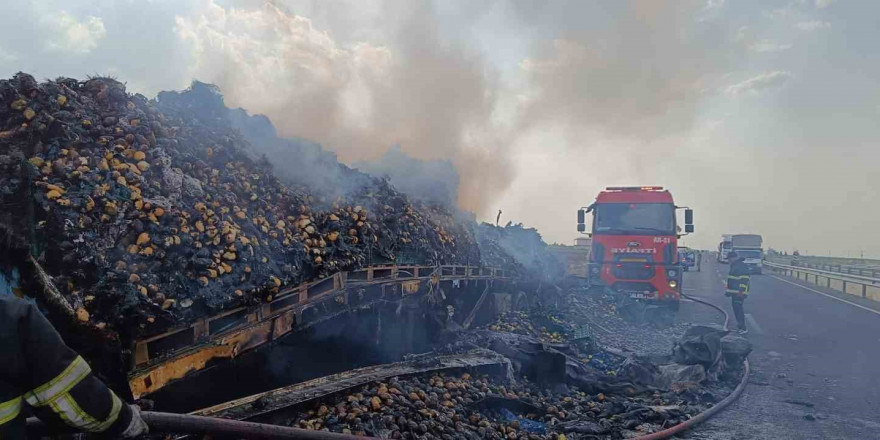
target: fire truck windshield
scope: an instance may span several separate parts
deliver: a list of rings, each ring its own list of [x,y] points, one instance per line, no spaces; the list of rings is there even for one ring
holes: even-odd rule
[[[675,214],[673,205],[666,203],[603,203],[595,206],[593,234],[660,234],[671,235],[675,234]]]

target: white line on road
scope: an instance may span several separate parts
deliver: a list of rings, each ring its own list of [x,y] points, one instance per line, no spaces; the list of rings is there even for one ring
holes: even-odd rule
[[[783,279],[774,275],[767,275],[769,276],[783,282],[797,286],[809,291],[823,295],[827,297],[856,307],[870,312],[875,314],[880,315],[880,311],[875,310],[840,298],[793,282]]]

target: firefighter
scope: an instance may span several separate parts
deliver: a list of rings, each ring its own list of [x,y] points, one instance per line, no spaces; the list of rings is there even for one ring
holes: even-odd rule
[[[733,310],[738,324],[738,332],[744,334],[748,332],[745,321],[743,304],[749,293],[750,271],[744,262],[744,258],[737,255],[736,251],[731,251],[728,255],[730,266],[725,295],[731,297]]]
[[[96,433],[107,438],[133,438],[147,433],[148,429],[140,414],[138,407],[125,403],[92,374],[89,365],[62,341],[60,336],[34,304],[10,295],[2,295],[0,299],[0,388],[0,439],[14,439],[25,438],[25,415],[26,405],[39,418],[51,426],[67,425],[78,431]]]

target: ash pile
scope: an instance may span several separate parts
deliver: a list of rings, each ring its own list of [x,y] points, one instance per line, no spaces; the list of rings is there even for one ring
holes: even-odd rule
[[[226,108],[217,89],[197,82],[185,92],[162,92],[156,100],[128,93],[120,81],[101,77],[80,80],[65,78],[40,83],[22,73],[0,83],[0,202],[5,208],[0,217],[8,245],[21,252],[5,256],[5,267],[22,266],[22,254],[32,254],[53,279],[61,295],[76,313],[70,318],[107,332],[137,337],[156,333],[227,308],[269,301],[279,289],[346,270],[381,264],[481,264],[481,255],[473,231],[475,223],[448,206],[408,198],[386,181],[348,168],[314,144],[277,138],[268,120]],[[513,264],[513,259],[495,258],[491,261]],[[260,143],[257,149],[247,138]]]

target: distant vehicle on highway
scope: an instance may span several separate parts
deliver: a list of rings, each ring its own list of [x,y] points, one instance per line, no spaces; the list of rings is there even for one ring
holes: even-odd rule
[[[692,268],[696,266],[696,251],[687,247],[679,247],[678,250],[679,257],[683,271],[688,271]]]
[[[720,263],[728,263],[728,255],[731,249],[731,239],[732,235],[726,234],[722,236],[722,241],[718,244],[717,261]]]
[[[744,258],[744,262],[751,272],[758,274],[762,273],[762,266],[764,253],[762,247],[762,239],[761,235],[755,234],[736,234],[731,236],[731,250],[736,252],[737,255]]]

